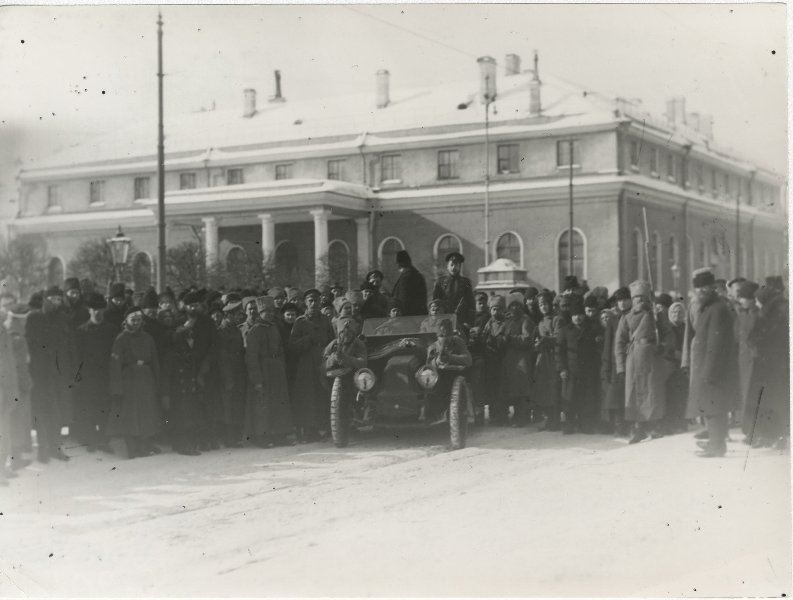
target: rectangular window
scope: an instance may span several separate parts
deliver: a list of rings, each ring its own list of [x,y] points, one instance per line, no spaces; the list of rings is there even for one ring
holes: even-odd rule
[[[711,169],[711,192],[714,197],[718,195],[718,187],[717,182],[718,174],[716,169]]]
[[[228,169],[226,173],[226,185],[238,185],[244,183],[243,169],[239,168],[235,168],[233,169]]]
[[[103,204],[105,201],[105,180],[98,180],[96,181],[92,181],[89,186],[90,192],[90,204],[94,205],[97,204]]]
[[[381,158],[381,180],[385,182],[392,181],[401,181],[401,155],[395,154],[397,155],[386,155]]]
[[[650,150],[650,169],[651,175],[656,176],[658,175],[658,151],[655,147]]]
[[[666,166],[668,180],[672,182],[676,182],[676,158],[674,154],[669,153],[667,156],[667,168]]]
[[[459,150],[443,150],[438,152],[438,180],[458,179],[459,175],[458,171],[459,155]]]
[[[134,181],[134,200],[147,199],[150,197],[150,177],[136,177]]]
[[[724,193],[727,197],[731,196],[731,185],[730,176],[728,173],[724,173],[724,181],[723,185],[724,189]]]
[[[519,148],[519,144],[510,144],[506,145],[497,145],[497,172],[501,174],[519,173],[520,169]]]
[[[49,185],[47,191],[47,209],[57,208],[61,206],[60,193],[60,185]]]
[[[630,146],[630,166],[638,171],[640,158],[639,155],[639,141],[631,141]]]
[[[180,176],[180,190],[195,189],[196,187],[196,173],[181,173]]]
[[[327,179],[332,180],[345,180],[345,160],[329,160],[327,163]]]
[[[580,145],[578,140],[573,140],[572,145],[572,162],[570,157],[571,145],[570,140],[559,140],[557,143],[557,167],[570,167],[572,163],[573,167],[579,166],[580,152]]]
[[[284,180],[292,178],[292,164],[277,164],[275,167],[275,180]]]
[[[703,167],[701,163],[695,163],[694,167],[697,187],[701,193],[704,189],[704,171]]]

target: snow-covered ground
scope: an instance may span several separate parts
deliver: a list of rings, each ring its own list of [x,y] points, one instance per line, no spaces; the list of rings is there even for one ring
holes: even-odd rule
[[[319,443],[276,449],[219,450],[195,458],[168,454],[133,461],[71,448],[72,462],[30,466],[0,494],[0,596],[54,595],[63,596],[342,596],[598,596],[777,596],[791,593],[790,455],[732,443],[725,459],[697,458],[691,433],[628,446],[609,437],[542,433],[529,429],[487,429],[475,433],[464,451],[447,452],[444,432],[371,432],[359,435],[346,450]]]

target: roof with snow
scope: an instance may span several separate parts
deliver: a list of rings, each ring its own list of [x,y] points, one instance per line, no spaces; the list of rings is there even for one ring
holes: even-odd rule
[[[171,168],[178,167],[180,158],[187,158],[199,153],[212,162],[227,152],[239,158],[247,149],[268,148],[273,160],[277,160],[279,151],[289,147],[326,144],[327,154],[347,152],[357,147],[381,142],[386,138],[405,142],[430,135],[483,128],[485,105],[478,100],[478,80],[474,79],[415,89],[391,88],[389,105],[377,109],[374,93],[278,102],[258,101],[254,116],[244,118],[242,108],[194,112],[168,117],[165,123],[167,164]],[[513,75],[498,75],[497,96],[491,109],[490,123],[506,134],[511,126],[522,125],[545,131],[603,126],[625,120],[663,127],[665,121],[651,118],[637,107],[596,93],[554,77],[542,77],[542,117],[531,116],[529,109],[529,88],[534,72],[526,71]],[[156,156],[156,122],[143,120],[50,156],[23,169],[23,173],[81,165],[104,165],[153,160]],[[689,131],[675,136],[680,143],[692,143],[723,160],[730,154],[715,155],[715,149],[700,135]],[[469,105],[464,111],[458,107],[462,104]]]

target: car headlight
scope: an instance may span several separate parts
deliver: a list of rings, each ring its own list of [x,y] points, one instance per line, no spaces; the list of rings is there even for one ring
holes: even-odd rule
[[[368,392],[374,387],[376,379],[374,372],[367,368],[362,368],[355,372],[353,379],[355,386],[362,392]]]
[[[419,386],[426,390],[432,389],[438,383],[438,374],[437,370],[429,366],[424,366],[419,368],[415,376]]]

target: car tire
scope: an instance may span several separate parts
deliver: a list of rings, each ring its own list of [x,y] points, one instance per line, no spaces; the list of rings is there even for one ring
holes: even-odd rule
[[[330,412],[330,421],[332,438],[336,447],[342,448],[348,446],[349,434],[349,422],[346,415],[343,399],[343,381],[341,377],[336,377],[333,382],[331,391]]]
[[[454,380],[452,385],[449,409],[449,421],[451,450],[463,449],[466,445],[468,422],[467,416],[468,398],[468,386],[463,376],[457,376]]]

